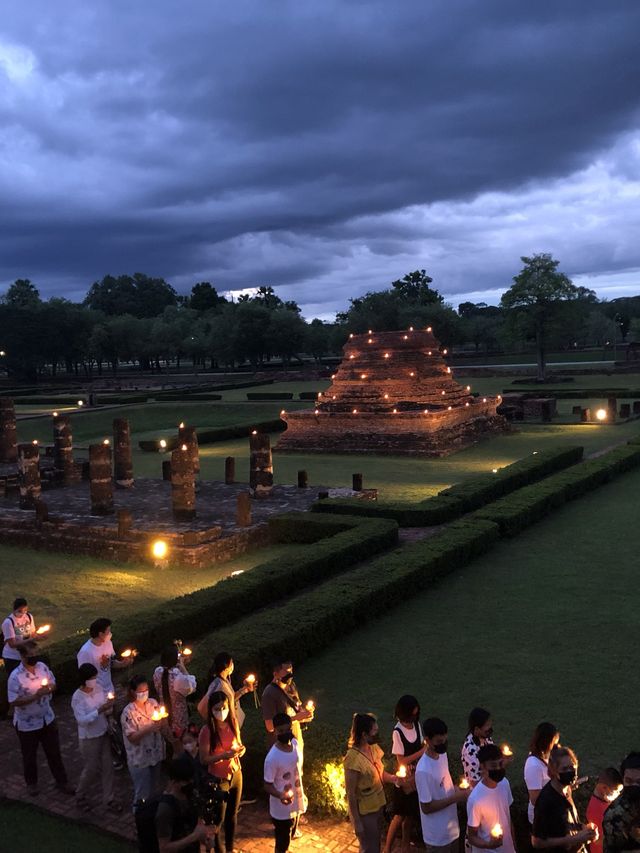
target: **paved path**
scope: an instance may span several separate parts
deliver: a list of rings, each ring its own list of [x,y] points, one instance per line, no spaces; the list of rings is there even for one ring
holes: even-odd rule
[[[3,757],[3,794],[8,798],[34,804],[45,810],[79,822],[83,822],[131,840],[135,838],[134,821],[128,806],[131,800],[131,785],[127,770],[116,773],[118,790],[125,808],[121,816],[105,812],[99,804],[89,813],[78,810],[75,805],[75,798],[62,795],[55,787],[41,749],[39,755],[39,784],[40,794],[36,797],[28,797],[24,783],[18,739],[11,723],[6,720],[0,720],[0,753]],[[346,821],[320,820],[310,816],[308,824],[303,827],[303,837],[292,844],[292,853],[321,850],[333,853],[357,853],[358,847],[350,826]],[[237,853],[273,853],[273,831],[265,802],[260,800],[254,805],[243,806],[239,818],[236,846]],[[70,697],[64,696],[54,701],[64,761],[71,783],[78,778],[80,771],[76,724],[70,709]],[[99,794],[96,790],[96,803],[100,802]]]

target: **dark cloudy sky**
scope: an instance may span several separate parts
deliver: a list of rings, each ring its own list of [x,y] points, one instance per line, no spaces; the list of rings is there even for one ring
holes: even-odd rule
[[[17,277],[30,277],[44,294],[81,299],[91,282],[106,274],[139,271],[163,276],[183,292],[203,278],[225,291],[270,283],[284,299],[297,299],[307,317],[329,317],[366,289],[378,289],[412,269],[425,267],[454,306],[463,299],[496,301],[527,253],[550,250],[577,283],[593,287],[605,298],[640,291],[640,65],[638,55],[640,4],[637,0],[400,0],[396,3],[359,0],[213,0],[134,2],[127,0],[3,0],[0,21],[0,292]]]

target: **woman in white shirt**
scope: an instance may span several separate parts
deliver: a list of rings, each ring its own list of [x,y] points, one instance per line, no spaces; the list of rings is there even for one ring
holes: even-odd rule
[[[401,850],[405,853],[409,850],[414,824],[419,821],[419,806],[414,777],[417,762],[424,754],[423,734],[419,720],[420,706],[416,697],[408,694],[401,696],[397,703],[394,714],[397,721],[392,733],[392,753],[395,757],[398,770],[404,766],[409,780],[405,788],[395,787],[393,791],[393,817],[389,826],[383,853],[391,853],[396,835],[400,832],[402,837]]]
[[[81,665],[78,671],[79,687],[72,696],[71,706],[78,725],[79,751],[82,759],[83,767],[77,788],[77,806],[83,810],[88,811],[92,808],[87,792],[95,778],[100,777],[103,803],[106,809],[115,813],[122,812],[122,806],[114,799],[114,778],[107,718],[113,711],[114,699],[113,694],[107,695],[97,683],[98,670],[92,664],[86,663]]]
[[[548,761],[551,750],[559,743],[560,733],[554,725],[548,722],[542,722],[536,728],[532,737],[529,754],[524,766],[524,780],[529,793],[528,814],[529,823],[533,826],[534,807],[541,790],[550,780],[548,772]]]
[[[169,714],[168,721],[174,736],[179,739],[187,728],[189,720],[189,713],[185,697],[195,692],[197,686],[196,677],[188,673],[185,663],[176,646],[172,645],[164,649],[161,655],[161,665],[155,669],[153,679],[154,685],[160,702]]]

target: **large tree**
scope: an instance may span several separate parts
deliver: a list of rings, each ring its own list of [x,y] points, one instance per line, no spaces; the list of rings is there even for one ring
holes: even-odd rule
[[[524,318],[535,338],[537,358],[537,376],[539,381],[546,381],[546,335],[550,324],[557,318],[566,302],[586,296],[585,289],[576,287],[564,273],[558,271],[559,262],[547,253],[540,253],[529,257],[524,256],[520,258],[524,265],[519,274],[513,277],[513,284],[501,297],[501,306],[506,310]]]

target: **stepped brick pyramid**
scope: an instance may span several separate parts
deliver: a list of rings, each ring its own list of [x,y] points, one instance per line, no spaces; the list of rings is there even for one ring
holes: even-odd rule
[[[330,388],[319,395],[315,409],[281,413],[288,427],[277,444],[276,451],[295,452],[370,453],[394,455],[443,456],[467,446],[487,434],[505,431],[508,427],[504,418],[496,414],[496,406],[500,404],[501,397],[474,397],[469,386],[463,387],[455,381],[443,357],[448,351],[442,350],[430,327],[420,330],[411,328],[406,331],[352,334],[343,349],[343,359]]]

